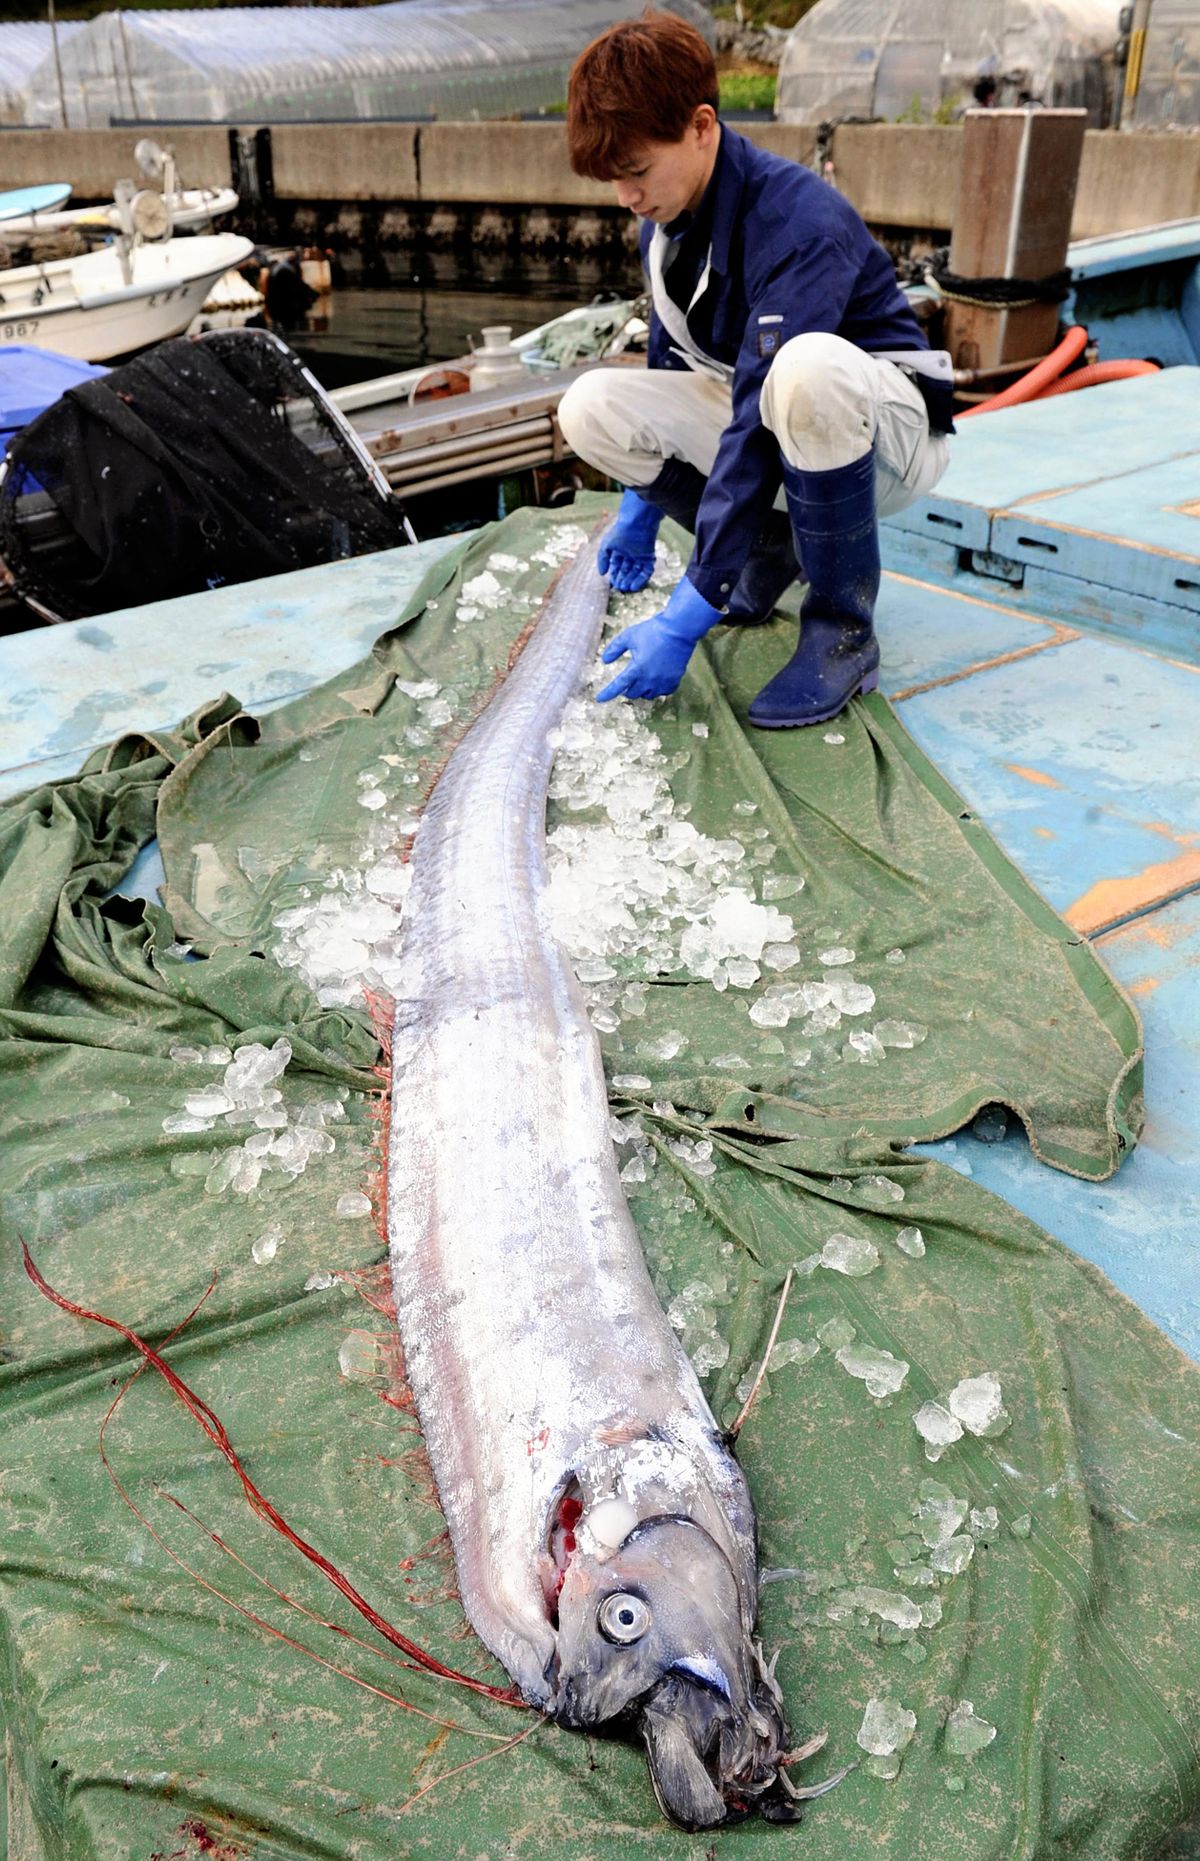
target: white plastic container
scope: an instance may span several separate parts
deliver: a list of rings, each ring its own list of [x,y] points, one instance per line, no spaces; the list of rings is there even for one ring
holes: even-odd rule
[[[519,353],[511,341],[511,326],[488,326],[482,330],[483,347],[475,350],[470,380],[472,391],[481,391],[525,378],[527,371]]]

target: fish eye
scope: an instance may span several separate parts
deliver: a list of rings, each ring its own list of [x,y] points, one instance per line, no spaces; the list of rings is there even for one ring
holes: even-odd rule
[[[629,1645],[641,1639],[649,1629],[652,1620],[649,1606],[638,1596],[627,1593],[612,1593],[602,1601],[597,1611],[597,1620],[600,1631],[608,1641],[620,1645]]]

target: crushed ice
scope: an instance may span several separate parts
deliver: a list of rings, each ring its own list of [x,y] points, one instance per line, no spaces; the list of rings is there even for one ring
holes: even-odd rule
[[[347,1087],[330,1087],[329,1096],[289,1109],[280,1083],[292,1058],[292,1046],[284,1036],[268,1047],[260,1042],[248,1042],[231,1055],[228,1048],[197,1049],[176,1044],[170,1051],[173,1058],[180,1063],[224,1065],[221,1080],[185,1092],[183,1111],[169,1113],[162,1121],[162,1130],[169,1136],[198,1134],[209,1131],[249,1130],[244,1140],[205,1156],[195,1154],[176,1159],[187,1174],[203,1173],[205,1193],[252,1194],[299,1176],[316,1157],[333,1153],[337,1142],[326,1126],[344,1118]],[[272,1258],[277,1246],[266,1249],[270,1229],[251,1249],[259,1265]]]

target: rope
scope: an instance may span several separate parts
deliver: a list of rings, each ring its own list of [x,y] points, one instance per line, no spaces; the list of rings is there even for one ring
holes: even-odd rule
[[[1072,276],[1070,268],[1065,267],[1041,279],[990,277],[968,277],[953,272],[939,256],[926,271],[926,279],[935,286],[945,300],[985,308],[1017,309],[1040,304],[1056,304],[1063,301],[1071,290]]]

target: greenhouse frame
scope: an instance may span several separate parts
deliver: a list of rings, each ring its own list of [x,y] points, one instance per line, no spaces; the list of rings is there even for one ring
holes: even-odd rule
[[[802,123],[843,120],[948,120],[975,101],[972,88],[981,77],[995,79],[994,102],[1013,106],[1032,99],[1055,107],[1086,107],[1096,127],[1103,121],[1106,91],[1104,62],[1116,39],[1117,5],[1107,0],[933,0],[820,0],[790,32],[780,67],[775,113],[782,121]]]
[[[541,112],[563,102],[570,65],[591,39],[618,20],[639,15],[643,5],[600,0],[562,0],[552,5],[527,0],[396,0],[368,8],[221,7],[210,10],[113,10],[95,17],[59,47],[68,127],[97,128],[117,123],[268,123],[372,119],[491,118]],[[25,122],[61,127],[63,112],[53,55],[49,50],[28,78]],[[670,0],[669,9],[697,23],[712,39],[712,19],[695,0]]]

